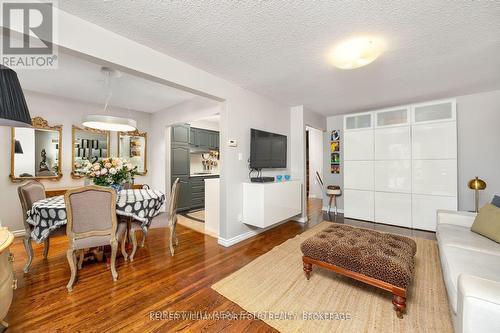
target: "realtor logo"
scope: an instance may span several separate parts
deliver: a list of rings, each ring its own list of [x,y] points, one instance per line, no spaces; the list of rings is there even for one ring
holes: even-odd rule
[[[1,59],[1,64],[11,68],[33,68],[38,69],[57,68],[57,58],[56,49],[53,43],[55,30],[54,1],[40,2],[32,2],[5,0],[2,1],[1,14],[2,24],[4,32],[2,40]]]

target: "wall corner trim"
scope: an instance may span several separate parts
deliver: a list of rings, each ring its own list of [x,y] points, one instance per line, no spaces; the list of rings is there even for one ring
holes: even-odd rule
[[[218,237],[218,244],[219,244],[225,247],[229,247],[261,233],[276,227],[287,222],[292,221],[296,221],[292,219],[288,219],[283,221],[282,221],[275,224],[271,226],[264,228],[260,228],[248,231],[244,233],[228,239],[220,237]]]

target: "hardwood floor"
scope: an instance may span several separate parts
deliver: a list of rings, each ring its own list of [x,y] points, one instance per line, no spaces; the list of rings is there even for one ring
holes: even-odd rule
[[[109,268],[103,263],[85,265],[78,273],[79,277],[70,295],[66,289],[70,273],[65,254],[67,243],[64,236],[52,239],[48,260],[42,260],[43,245],[34,245],[34,258],[32,268],[27,275],[22,270],[26,257],[21,238],[17,238],[12,248],[16,260],[14,264],[18,285],[10,311],[6,319],[10,326],[7,332],[117,332],[121,331],[136,332],[206,331],[211,332],[276,332],[261,320],[196,320],[192,319],[166,320],[150,320],[151,312],[191,311],[201,313],[227,312],[240,313],[243,309],[212,290],[210,286],[281,243],[328,218],[321,210],[321,201],[311,200],[309,206],[309,222],[305,224],[294,222],[287,222],[252,238],[228,248],[218,245],[216,239],[178,225],[179,245],[173,258],[169,255],[167,230],[155,229],[150,231],[145,247],[138,250],[135,261],[124,263],[122,257],[117,261],[118,281],[113,282]],[[345,220],[339,215],[339,223],[358,223],[359,221]],[[430,233],[422,237],[433,237]]]

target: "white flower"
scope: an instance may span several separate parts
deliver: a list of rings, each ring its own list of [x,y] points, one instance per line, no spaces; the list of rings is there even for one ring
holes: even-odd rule
[[[117,170],[114,168],[110,168],[109,171],[110,174],[113,175],[117,173]]]
[[[127,162],[126,167],[128,170],[132,170],[133,168],[132,164],[128,163]]]
[[[108,171],[106,168],[102,168],[104,169],[101,169],[100,173],[101,175],[105,175]]]
[[[117,166],[116,169],[117,171],[121,171],[123,168],[123,164],[122,166],[121,164]]]

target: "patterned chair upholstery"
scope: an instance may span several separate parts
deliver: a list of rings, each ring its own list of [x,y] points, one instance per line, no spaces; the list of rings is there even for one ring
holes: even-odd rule
[[[127,255],[124,248],[126,232],[126,227],[122,224],[118,225],[116,213],[116,192],[112,189],[96,186],[88,186],[68,191],[65,195],[65,203],[67,214],[67,234],[69,241],[67,256],[71,271],[71,277],[67,287],[68,291],[72,291],[72,287],[76,277],[77,272],[76,259],[76,251],[80,252],[80,261],[79,266],[81,269],[81,262],[83,258],[83,249],[93,247],[111,245],[111,270],[113,278],[116,282],[118,275],[115,267],[118,242],[120,239],[122,243],[121,251],[126,261]]]

